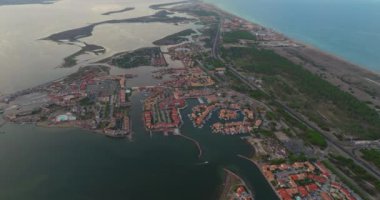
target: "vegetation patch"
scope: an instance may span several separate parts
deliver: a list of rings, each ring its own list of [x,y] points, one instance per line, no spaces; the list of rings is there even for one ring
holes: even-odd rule
[[[204,62],[206,66],[209,70],[212,70],[216,68],[223,67],[224,67],[224,63],[217,59],[211,58],[213,57],[206,57],[208,58],[204,59]]]
[[[241,40],[256,40],[256,36],[252,34],[248,31],[238,30],[240,31],[236,31],[226,32],[223,34],[223,41],[226,43],[238,43],[240,39]]]
[[[322,162],[333,174],[337,175],[342,182],[350,188],[356,193],[360,195],[364,200],[368,200],[368,194],[364,192],[361,192],[364,190],[360,190],[357,186],[353,184],[353,182],[349,179],[339,170],[335,167],[333,163],[332,163],[328,160],[323,160]]]
[[[288,95],[288,98],[297,98],[300,100],[297,106],[299,111],[314,121],[315,120],[327,131],[326,119],[319,115],[315,114],[315,110],[320,107],[326,106],[330,106],[332,115],[331,119],[337,121],[330,121],[330,125],[338,128],[349,134],[357,136],[366,139],[380,139],[380,117],[378,113],[367,104],[357,99],[350,94],[342,90],[323,79],[300,66],[295,64],[283,57],[270,50],[259,49],[255,46],[250,48],[240,48],[234,47],[226,49],[222,49],[225,59],[232,61],[238,66],[248,72],[254,73],[266,77],[262,79],[267,83],[264,84],[269,93],[275,96],[285,89],[298,95]],[[276,77],[290,85],[280,87],[275,84],[276,82],[265,81],[269,77]],[[287,99],[280,98],[281,101],[287,101]]]
[[[370,194],[374,194],[375,192],[380,190],[380,181],[366,171],[365,169],[358,165],[351,159],[340,156],[330,155],[330,159],[332,163],[336,166],[345,174],[351,178],[355,181],[360,185],[363,185],[363,189],[370,193]],[[369,187],[367,183],[368,183],[374,187]]]
[[[133,68],[141,66],[167,66],[167,63],[159,47],[150,47],[148,48],[143,48],[130,52],[126,52],[117,54],[109,58],[105,59],[99,62],[105,62],[116,66],[122,68]]]
[[[315,145],[323,149],[325,149],[327,147],[327,143],[324,137],[319,133],[315,131],[311,130],[309,130],[308,132],[307,130],[306,137],[306,141],[307,141],[313,145]]]
[[[363,154],[363,158],[368,161],[371,162],[379,168],[380,168],[380,150],[378,149],[362,149],[361,152]]]

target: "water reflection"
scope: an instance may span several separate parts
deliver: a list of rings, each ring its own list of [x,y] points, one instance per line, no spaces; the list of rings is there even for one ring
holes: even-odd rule
[[[61,0],[54,4],[41,4],[9,6],[0,6],[0,13],[0,93],[8,93],[24,89],[56,79],[71,73],[77,70],[75,67],[70,69],[57,69],[56,67],[62,64],[63,58],[79,50],[78,46],[61,45],[47,41],[37,40],[51,34],[65,30],[84,26],[88,24],[111,19],[120,19],[150,15],[157,11],[149,9],[149,4],[153,1],[145,0],[131,0],[127,1],[113,0]],[[96,27],[93,38],[86,38],[85,41],[90,41],[96,44],[100,43],[111,53],[122,51],[135,49],[151,43],[151,40],[160,38],[186,28],[185,25],[179,26],[158,23],[156,24],[115,24]],[[109,11],[127,7],[134,7],[137,9],[130,11],[106,16],[100,14]],[[92,54],[79,57],[81,61],[90,60],[95,58]],[[154,3],[160,3],[174,1],[172,0],[155,0]],[[147,31],[147,26],[152,27],[151,31]]]

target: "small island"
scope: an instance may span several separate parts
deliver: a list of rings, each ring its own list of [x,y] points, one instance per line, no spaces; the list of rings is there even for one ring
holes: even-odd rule
[[[161,67],[166,66],[168,65],[164,56],[160,48],[158,47],[150,47],[146,48],[142,48],[131,52],[125,52],[119,53],[103,60],[98,62],[103,63],[108,63],[108,64],[122,68],[133,68],[141,66],[152,66]]]
[[[111,11],[103,13],[101,14],[104,15],[110,15],[120,13],[131,11],[135,9],[134,7],[129,7],[119,10]]]
[[[98,45],[83,43],[84,45],[81,49],[73,54],[68,56],[65,58],[63,64],[59,67],[66,68],[72,67],[76,65],[77,65],[77,57],[82,55],[85,54],[92,53],[96,55],[104,54],[106,51],[107,50],[103,47]]]
[[[97,26],[105,24],[131,23],[153,23],[157,22],[166,23],[174,23],[172,24],[180,23],[184,23],[194,21],[188,18],[175,16],[171,17],[169,16],[171,13],[165,10],[162,10],[152,15],[134,18],[111,20],[103,21],[95,23],[82,27],[77,28],[56,33],[41,39],[44,40],[48,40],[56,42],[60,42],[69,41],[73,42],[77,41],[82,38],[85,38],[91,36],[94,29]]]

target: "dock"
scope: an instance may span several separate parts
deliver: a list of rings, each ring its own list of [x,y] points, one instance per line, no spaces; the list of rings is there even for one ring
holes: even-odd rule
[[[194,139],[189,137],[185,135],[178,135],[186,139],[191,141],[197,146],[199,154],[198,152],[198,158],[202,158],[200,157],[204,154],[203,153],[200,143]]]

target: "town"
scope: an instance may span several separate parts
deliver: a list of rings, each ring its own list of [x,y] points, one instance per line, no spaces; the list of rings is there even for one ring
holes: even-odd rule
[[[128,114],[128,108],[130,105],[128,101],[128,96],[131,90],[125,86],[128,75],[113,76],[109,75],[109,68],[100,66],[90,66],[79,69],[79,71],[62,79],[7,97],[4,101],[10,101],[11,106],[6,112],[5,118],[11,122],[22,123],[36,123],[40,126],[51,127],[78,127],[103,133],[108,136],[115,137],[123,137],[130,135],[132,124]],[[32,102],[24,100],[26,97],[34,99]]]
[[[345,186],[337,182],[335,182],[333,176],[329,170],[320,162],[312,163],[307,161],[305,162],[296,162],[292,164],[266,165],[262,165],[262,172],[275,188],[280,196],[283,200],[300,199],[318,199],[327,200],[337,199],[352,200],[361,198],[357,196]]]

